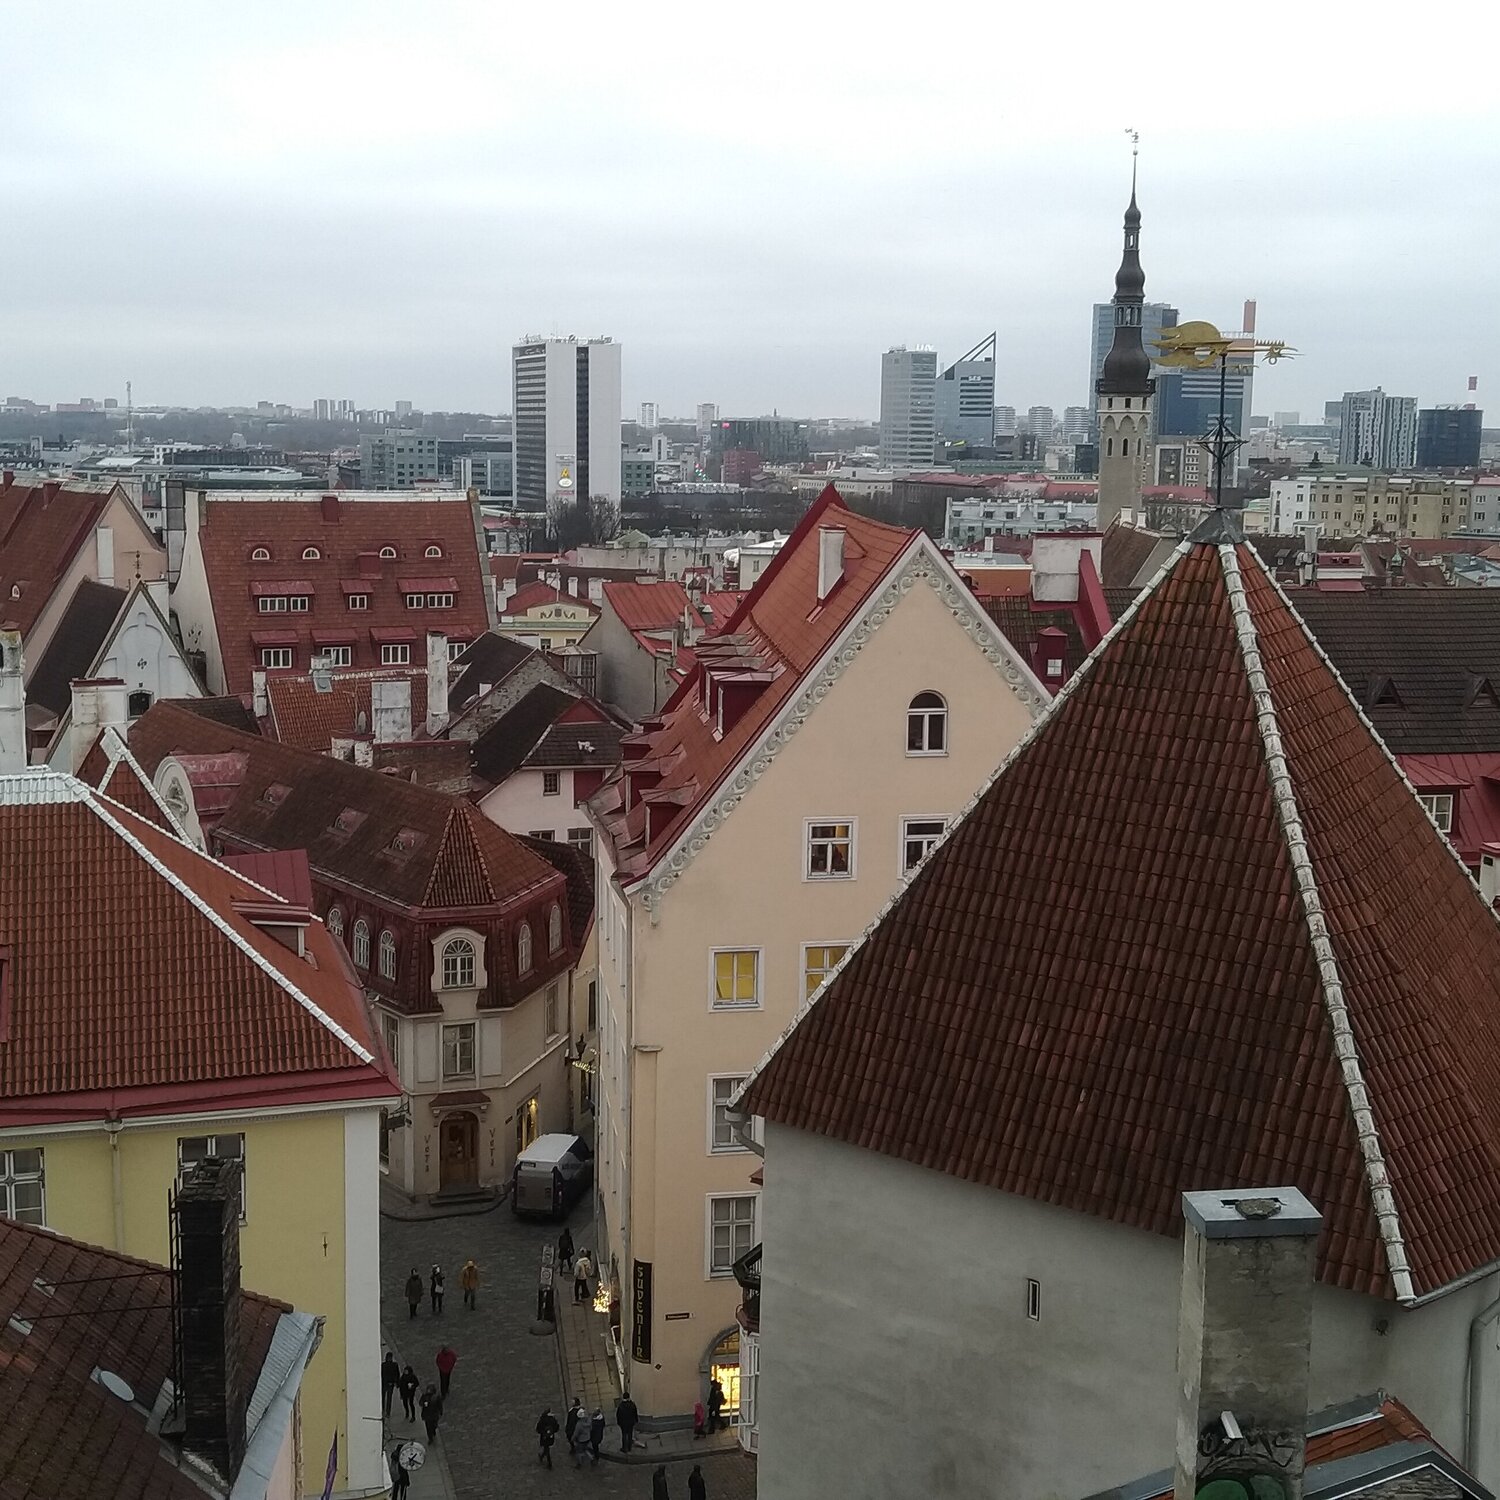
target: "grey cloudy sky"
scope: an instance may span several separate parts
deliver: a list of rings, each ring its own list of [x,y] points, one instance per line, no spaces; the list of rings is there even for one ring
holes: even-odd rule
[[[251,5],[6,0],[0,15],[7,65],[1,107],[0,391],[51,400],[122,393],[129,377],[139,403],[411,399],[429,408],[508,410],[508,346],[523,333],[610,333],[623,342],[626,411],[647,398],[676,413],[713,399],[728,413],[875,414],[882,347],[931,342],[948,359],[999,329],[998,401],[1063,406],[1084,400],[1090,303],[1110,293],[1128,178],[1127,125],[1142,131],[1143,254],[1149,295],[1226,326],[1257,296],[1261,332],[1298,345],[1302,358],[1259,376],[1256,408],[1315,411],[1346,388],[1377,385],[1430,402],[1461,400],[1468,375],[1500,414],[1500,323],[1495,270],[1500,233],[1500,139],[1494,7],[1467,3],[1389,17],[1317,0],[1210,12],[1200,2],[1011,7],[972,3],[597,4],[255,0]]]

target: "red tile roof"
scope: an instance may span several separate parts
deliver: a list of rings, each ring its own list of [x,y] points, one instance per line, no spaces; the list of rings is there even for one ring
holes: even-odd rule
[[[1486,845],[1500,842],[1500,752],[1440,755],[1399,755],[1401,768],[1418,792],[1449,792],[1455,796],[1450,841],[1466,865],[1477,870]]]
[[[580,607],[590,614],[599,614],[599,607],[586,598],[573,596],[542,582],[533,582],[521,586],[515,594],[501,604],[500,613],[502,617],[512,617],[522,615],[531,609],[555,603],[562,603]]]
[[[0,1219],[0,1400],[8,1417],[0,1430],[0,1494],[30,1500],[203,1500],[209,1489],[188,1474],[171,1445],[149,1426],[149,1414],[166,1382],[174,1377],[171,1274],[167,1268],[88,1245],[39,1228]],[[244,1291],[240,1316],[241,1386],[247,1397],[254,1391],[286,1304]],[[102,1369],[121,1377],[136,1396],[132,1404],[111,1393],[93,1376]]]
[[[29,633],[79,551],[99,523],[117,487],[86,487],[49,482],[35,485],[11,484],[0,487],[0,625]]]
[[[631,631],[668,630],[681,621],[692,601],[680,581],[664,580],[652,582],[608,582],[603,585],[604,598],[626,629]],[[741,596],[731,595],[737,604]]]
[[[762,1067],[746,1094],[752,1112],[1000,1189],[1161,1233],[1180,1232],[1179,1192],[1211,1182],[1232,1188],[1270,1181],[1296,1184],[1325,1214],[1317,1274],[1329,1284],[1406,1299],[1437,1291],[1500,1257],[1500,928],[1287,602],[1246,544],[1213,546],[1215,515],[1078,675]]]
[[[427,710],[427,675],[423,669],[390,669],[358,672],[333,671],[328,691],[320,691],[308,673],[267,674],[269,733],[280,742],[328,754],[333,738],[349,738],[370,732],[373,725],[372,682],[378,679],[404,679],[410,683],[412,738],[424,735]]]
[[[0,1057],[0,1125],[156,1111],[168,1105],[184,1111],[276,1102],[389,1097],[393,1092],[362,996],[332,939],[317,921],[306,929],[307,957],[301,959],[244,915],[286,903],[69,776],[39,770],[0,779],[0,864],[11,875],[0,888],[0,928],[8,946],[9,1032]]]
[[[419,641],[426,630],[439,630],[456,640],[473,640],[489,627],[487,592],[471,502],[434,495],[394,501],[321,498],[270,500],[215,499],[211,494],[203,503],[199,537],[223,663],[225,691],[248,694],[259,661],[256,632],[292,631],[293,669],[306,672],[319,634],[352,631],[352,666],[365,669],[382,665],[376,631],[397,629],[413,632],[402,640]],[[260,613],[254,590],[257,585],[293,577],[310,587],[307,612]],[[453,592],[454,608],[407,610],[404,586],[421,580],[435,592]],[[354,592],[368,596],[368,609],[349,610],[345,598]],[[258,546],[270,551],[270,561],[250,560]],[[384,547],[395,549],[395,559],[379,559]],[[302,558],[308,547],[319,551],[316,559]],[[425,557],[430,547],[440,548],[441,557]]]
[[[180,835],[181,831],[171,813],[131,755],[119,733],[111,726],[102,730],[79,767],[79,778],[140,817],[175,835]]]

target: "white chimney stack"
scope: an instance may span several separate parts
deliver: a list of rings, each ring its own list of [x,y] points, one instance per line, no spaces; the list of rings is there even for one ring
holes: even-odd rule
[[[1481,859],[1479,874],[1479,885],[1481,893],[1487,905],[1493,906],[1500,895],[1500,844],[1490,843],[1484,846]]]
[[[373,739],[376,744],[407,742],[412,739],[411,694],[411,682],[407,676],[384,678],[376,678],[371,681],[372,725]]]
[[[258,722],[268,716],[267,674],[264,669],[252,669],[252,712]]]
[[[427,702],[425,729],[428,737],[437,737],[442,733],[447,721],[448,673],[448,640],[444,633],[430,630],[426,636]]]
[[[24,663],[21,633],[15,629],[0,630],[0,774],[24,770],[29,761],[25,719]]]
[[[838,527],[819,527],[819,562],[817,599],[821,603],[829,596],[843,576],[846,530]]]
[[[100,525],[95,528],[97,582],[113,587],[115,575],[115,566],[113,532],[112,526]]]

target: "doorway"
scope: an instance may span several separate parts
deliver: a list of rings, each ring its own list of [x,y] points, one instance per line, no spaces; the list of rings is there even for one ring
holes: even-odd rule
[[[705,1375],[705,1403],[707,1381],[718,1378],[725,1398],[722,1410],[726,1422],[738,1419],[741,1401],[741,1348],[740,1329],[737,1325],[723,1332],[710,1348],[707,1358],[699,1370]]]
[[[516,1118],[516,1150],[517,1156],[537,1139],[540,1133],[539,1126],[539,1096],[533,1095],[519,1109]]]
[[[445,1116],[440,1125],[440,1191],[457,1188],[476,1187],[478,1180],[478,1121],[474,1114],[466,1112]]]

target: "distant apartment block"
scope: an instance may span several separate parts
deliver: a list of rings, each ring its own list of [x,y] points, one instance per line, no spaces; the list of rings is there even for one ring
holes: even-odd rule
[[[1486,511],[1485,526],[1500,524],[1500,503],[1484,506],[1477,504],[1476,488],[1483,496],[1500,490],[1495,484],[1433,475],[1393,475],[1366,467],[1335,471],[1306,470],[1293,477],[1272,481],[1270,503],[1272,533],[1289,536],[1315,524],[1325,536],[1380,534],[1420,538],[1440,538],[1469,530],[1477,518],[1470,511]]]
[[[986,495],[974,498],[948,498],[946,505],[944,540],[951,546],[972,545],[993,537],[1027,537],[1038,533],[1093,530],[1098,506],[1093,500],[1026,498]]]
[[[621,346],[608,338],[529,338],[513,347],[513,387],[515,496],[542,505],[556,497],[599,496],[618,502],[621,497]]]
[[[1338,460],[1341,465],[1354,465],[1382,470],[1410,469],[1417,464],[1417,413],[1415,397],[1387,396],[1380,387],[1372,390],[1345,393],[1340,408],[1340,442]]]
[[[438,438],[420,433],[389,429],[384,433],[360,438],[360,480],[362,487],[376,489],[407,489],[423,483],[436,483],[438,478]]]
[[[937,356],[931,348],[901,346],[888,350],[882,358],[879,456],[883,468],[927,468],[935,461]]]

